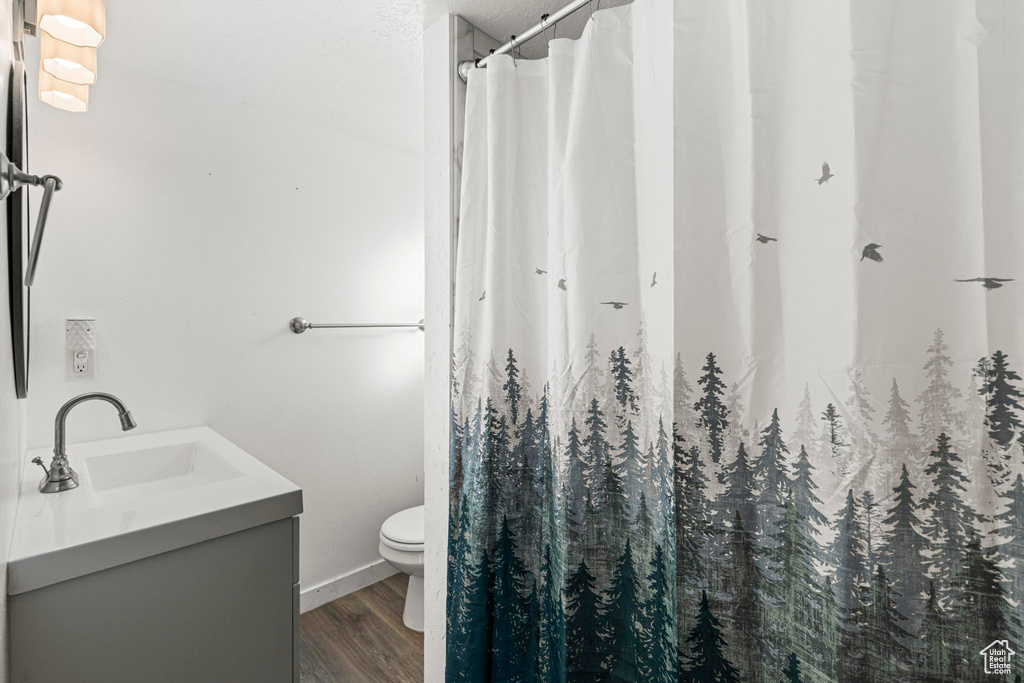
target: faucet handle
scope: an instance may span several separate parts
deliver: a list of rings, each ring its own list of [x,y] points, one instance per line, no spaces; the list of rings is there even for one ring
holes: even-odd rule
[[[43,463],[42,458],[38,457],[33,458],[31,462],[36,464],[43,468],[44,472],[48,478],[49,474],[49,471]]]

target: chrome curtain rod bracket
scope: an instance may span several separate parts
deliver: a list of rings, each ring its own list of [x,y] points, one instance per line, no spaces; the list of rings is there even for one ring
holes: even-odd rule
[[[486,57],[475,60],[468,60],[460,62],[457,67],[458,75],[463,81],[467,81],[470,69],[485,67],[490,57],[509,53],[518,45],[522,45],[531,39],[588,4],[594,0],[574,0],[555,12],[544,16],[540,22],[507,42]]]
[[[301,334],[309,329],[332,328],[416,328],[422,331],[425,329],[425,320],[423,319],[416,323],[351,323],[329,324],[318,324],[310,323],[301,317],[294,317],[289,323],[290,330],[296,334]]]

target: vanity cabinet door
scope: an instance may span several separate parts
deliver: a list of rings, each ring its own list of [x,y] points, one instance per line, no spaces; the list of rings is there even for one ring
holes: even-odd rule
[[[228,681],[271,683],[294,680],[298,653],[296,638],[295,522],[289,518],[10,597],[11,674],[14,681],[73,681],[77,683],[224,683]]]

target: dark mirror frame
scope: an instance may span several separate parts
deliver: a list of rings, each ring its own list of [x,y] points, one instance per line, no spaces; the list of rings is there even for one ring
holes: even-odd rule
[[[16,396],[22,399],[27,397],[29,365],[30,290],[23,284],[30,242],[28,186],[14,192],[7,197],[9,300]],[[24,62],[16,59],[11,68],[8,92],[7,112],[6,153],[11,163],[24,170],[28,171],[28,156],[27,105],[26,94],[27,86]]]

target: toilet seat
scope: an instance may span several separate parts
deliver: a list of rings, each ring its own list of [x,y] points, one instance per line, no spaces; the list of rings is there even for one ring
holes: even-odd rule
[[[394,550],[412,553],[422,553],[424,550],[424,543],[414,544],[401,543],[388,538],[382,532],[380,535],[380,542],[385,546]]]
[[[382,525],[380,531],[380,539],[381,543],[394,550],[419,553],[424,551],[425,531],[424,507],[422,505],[398,512],[387,519]]]

